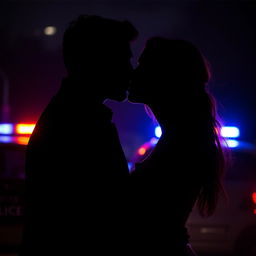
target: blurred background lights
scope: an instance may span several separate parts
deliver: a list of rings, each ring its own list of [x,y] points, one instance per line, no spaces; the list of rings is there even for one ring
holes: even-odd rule
[[[138,150],[138,154],[142,156],[143,155],[147,152],[146,151],[145,147],[140,147]]]
[[[253,192],[252,197],[253,203],[256,204],[256,192]]]
[[[225,126],[221,128],[221,135],[226,138],[238,138],[240,136],[240,132],[238,128],[234,126]]]
[[[55,35],[57,31],[56,27],[52,26],[48,26],[44,28],[44,34],[48,36],[50,36]]]
[[[226,141],[228,147],[231,148],[235,148],[239,146],[239,142],[236,140],[232,140],[230,139]]]
[[[160,126],[157,126],[155,129],[155,136],[158,138],[160,138],[162,134],[162,131]]]
[[[154,145],[156,145],[158,141],[158,139],[154,137],[152,139],[151,137],[150,143]]]
[[[6,123],[2,123],[1,125],[0,123],[0,134],[9,135],[7,134],[12,134],[13,132],[13,124]]]
[[[21,137],[16,137],[15,140],[16,143],[20,145],[27,145],[29,140],[29,136],[19,136]]]
[[[132,162],[128,162],[128,166],[129,172],[133,167],[133,163]]]
[[[33,130],[34,130],[35,124],[17,124],[16,127],[16,133],[19,134],[32,134]]]
[[[4,135],[6,136],[0,136],[0,143],[11,143],[12,141],[12,137],[10,136]]]
[[[240,135],[240,131],[238,127],[232,126],[223,126],[221,129],[221,135],[226,138],[238,138]],[[162,134],[162,131],[160,126],[156,126],[155,129],[155,136],[158,138],[160,138]]]

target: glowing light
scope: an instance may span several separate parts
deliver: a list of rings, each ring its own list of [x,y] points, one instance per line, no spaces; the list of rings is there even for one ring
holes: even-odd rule
[[[16,125],[16,129],[15,129],[17,134],[32,134],[33,130],[34,130],[35,124],[18,124]]]
[[[226,138],[238,138],[240,136],[240,132],[238,128],[233,126],[225,126],[221,128],[221,135]]]
[[[48,26],[44,28],[44,34],[48,36],[52,36],[52,35],[56,34],[57,30],[56,27],[52,26]]]
[[[7,123],[3,123],[1,124],[0,125],[0,134],[8,135],[13,134],[13,124]]]
[[[30,136],[14,136],[2,135],[4,136],[0,136],[0,143],[10,143],[22,145],[27,145],[29,140]]]
[[[0,136],[0,143],[11,143],[12,141],[12,137],[10,136],[4,135],[6,136]]]
[[[239,142],[236,140],[232,140],[228,139],[230,140],[226,140],[227,146],[230,148],[235,148],[239,146]]]
[[[158,139],[154,137],[152,138],[151,138],[150,142],[152,145],[156,145],[158,141]]]
[[[253,192],[252,195],[252,199],[254,204],[256,204],[256,192]]]
[[[143,155],[146,153],[146,149],[144,147],[140,147],[138,150],[138,154],[142,156]]]
[[[155,129],[155,136],[158,138],[160,138],[162,134],[162,131],[160,126],[157,126]]]
[[[15,140],[16,143],[22,145],[27,145],[29,140],[29,136],[23,136],[19,137],[16,137]]]
[[[133,163],[132,162],[128,162],[128,167],[129,171],[131,171],[133,167]]]
[[[252,195],[252,200],[255,205],[256,203],[256,192],[253,192]],[[253,213],[256,215],[256,209],[254,209]]]

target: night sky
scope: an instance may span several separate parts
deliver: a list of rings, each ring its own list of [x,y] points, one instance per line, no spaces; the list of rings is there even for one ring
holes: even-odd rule
[[[256,68],[255,62],[256,56],[256,1],[137,1],[133,0],[117,1],[70,1],[45,1],[41,0],[33,1],[11,1],[1,0],[0,7],[0,68],[8,79],[10,86],[10,122],[35,122],[50,99],[59,88],[61,80],[66,74],[62,61],[61,50],[61,43],[63,32],[69,21],[81,14],[93,14],[130,21],[136,26],[140,34],[137,40],[132,45],[134,55],[133,62],[135,68],[136,60],[140,53],[147,38],[155,35],[189,40],[199,47],[211,65],[212,79],[209,86],[218,103],[218,111],[225,125],[236,125],[241,128],[241,139],[256,143],[256,78],[255,74]],[[143,105],[127,103],[109,102],[107,104],[114,110],[114,118],[120,133],[120,137],[127,153],[150,138],[153,133],[153,123],[145,113]],[[57,33],[52,36],[44,36],[43,29],[49,25],[57,27]],[[81,124],[82,120],[77,120],[76,126]],[[0,90],[2,95],[2,79],[1,77]],[[0,100],[2,106],[2,96]]]

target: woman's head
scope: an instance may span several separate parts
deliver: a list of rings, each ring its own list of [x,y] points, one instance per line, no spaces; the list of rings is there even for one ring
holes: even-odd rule
[[[190,42],[183,40],[177,40],[155,37],[148,40],[144,49],[139,59],[139,64],[134,72],[128,99],[133,102],[141,102],[149,105],[159,101],[163,104],[167,100],[174,100],[178,98],[183,97],[199,90],[203,90],[210,77],[209,71],[205,59],[198,49]]]

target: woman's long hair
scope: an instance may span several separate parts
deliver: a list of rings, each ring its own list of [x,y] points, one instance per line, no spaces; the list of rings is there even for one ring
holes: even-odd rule
[[[185,98],[183,108],[192,110],[194,118],[193,123],[198,131],[199,140],[204,142],[204,153],[206,157],[207,165],[205,169],[205,173],[202,173],[201,188],[197,201],[199,211],[202,216],[208,216],[212,215],[216,207],[220,193],[225,192],[223,185],[223,177],[225,172],[227,161],[226,151],[224,145],[225,142],[220,133],[221,125],[220,120],[217,114],[216,102],[212,94],[207,90],[206,86],[210,78],[209,65],[200,51],[190,42],[183,40],[175,40],[157,37],[148,40],[144,52],[143,59],[149,56],[152,62],[157,63],[158,75],[162,73],[168,75],[172,80],[171,90],[174,94],[172,101],[175,101],[175,97],[180,99],[179,95]],[[166,114],[170,111],[165,107]],[[153,112],[147,109],[151,116]],[[160,99],[164,96],[162,92]],[[167,98],[165,102],[170,102]]]
[[[216,102],[213,96],[209,93],[205,91],[204,98],[204,106],[207,113],[208,111],[208,118],[205,122],[208,128],[207,134],[209,135],[201,139],[205,139],[209,142],[209,147],[206,151],[206,156],[208,163],[207,162],[206,172],[203,179],[202,185],[197,201],[197,205],[201,216],[209,216],[213,214],[216,208],[218,200],[220,194],[225,195],[225,190],[223,184],[223,180],[225,172],[227,165],[228,155],[228,151],[225,139],[221,137],[221,129],[222,125],[220,119],[217,114],[216,106]]]

